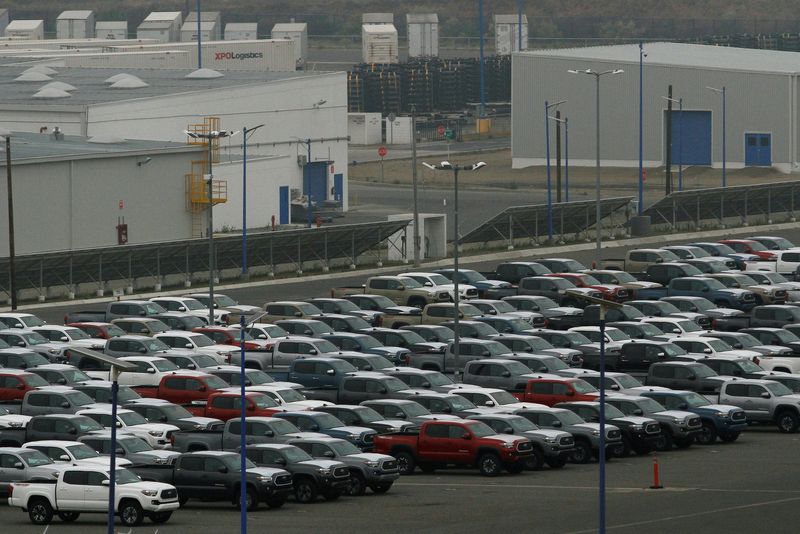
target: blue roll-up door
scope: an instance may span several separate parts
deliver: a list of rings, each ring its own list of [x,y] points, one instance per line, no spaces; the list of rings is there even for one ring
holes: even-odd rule
[[[285,224],[289,224],[289,186],[279,186],[279,224],[283,225]]]
[[[711,155],[712,144],[711,127],[711,111],[672,111],[672,154],[671,161],[672,165],[711,165],[712,160]]]
[[[304,194],[308,194],[310,189],[311,202],[319,205],[328,198],[327,176],[328,170],[328,162],[313,162],[305,168],[309,174],[306,181],[304,179]]]

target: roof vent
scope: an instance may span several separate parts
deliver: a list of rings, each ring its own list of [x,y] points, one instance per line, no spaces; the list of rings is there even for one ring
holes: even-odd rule
[[[206,68],[200,68],[186,75],[185,78],[190,79],[213,79],[225,76],[217,70]]]
[[[13,80],[16,82],[37,82],[50,81],[53,79],[51,77],[45,74],[36,72],[25,72],[20,75]]]
[[[67,98],[71,96],[70,93],[60,89],[52,88],[45,88],[32,95],[32,98],[44,99],[48,99]]]
[[[92,137],[88,140],[89,143],[102,144],[117,144],[124,143],[125,139],[118,137],[110,135],[100,135]]]
[[[55,126],[52,133],[51,132],[50,138],[53,140],[60,141],[64,140],[64,135],[60,128],[61,127]]]
[[[35,65],[22,72],[25,73],[34,72],[47,75],[51,75],[58,74],[56,70],[46,66],[42,65]]]
[[[129,76],[131,77],[123,78],[109,86],[112,89],[135,89],[147,87],[150,85],[135,76]]]
[[[121,73],[114,75],[104,80],[104,83],[108,84],[112,84],[122,79],[133,77],[133,75],[126,73]]]
[[[76,87],[70,84],[64,82],[58,81],[53,81],[41,87],[40,91],[47,89],[56,89],[67,92],[76,91],[77,89]]]

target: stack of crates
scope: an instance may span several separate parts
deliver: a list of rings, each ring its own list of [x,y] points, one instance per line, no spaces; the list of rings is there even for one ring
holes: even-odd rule
[[[364,84],[363,73],[359,70],[356,70],[348,72],[348,112],[355,113],[359,113],[364,111]]]
[[[487,100],[494,102],[503,102],[510,101],[511,97],[511,55],[499,55],[487,58],[485,70],[487,85]]]
[[[785,51],[800,51],[800,35],[796,33],[783,33],[778,36],[778,49]]]
[[[410,112],[413,106],[417,113],[427,113],[435,110],[434,87],[439,69],[439,58],[414,58],[404,65],[403,76],[403,94],[405,98],[403,104],[404,110]]]
[[[757,46],[759,49],[774,50],[778,50],[778,35],[774,34],[761,34],[757,36]]]

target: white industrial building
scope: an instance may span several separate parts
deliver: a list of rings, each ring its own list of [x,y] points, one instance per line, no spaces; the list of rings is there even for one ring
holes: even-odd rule
[[[110,69],[62,68],[38,82],[15,81],[24,71],[19,67],[0,67],[0,126],[13,131],[39,132],[44,127],[50,132],[56,127],[68,135],[177,142],[186,142],[184,131],[204,122],[206,117],[218,117],[220,122],[211,129],[239,130],[265,124],[248,139],[248,218],[252,227],[269,227],[274,216],[277,223],[288,223],[292,199],[309,191],[314,202],[340,198],[347,210],[347,117],[346,72],[318,73],[303,72],[275,73],[230,71],[213,78],[189,78],[189,70],[158,69],[117,71]],[[215,179],[227,181],[227,202],[215,207],[215,229],[241,228],[241,135],[222,141],[213,171]],[[203,167],[196,164],[186,166],[181,172],[195,180],[202,179]],[[163,209],[182,211],[187,210],[187,201],[184,197],[180,202],[169,201]],[[95,199],[116,198],[114,191],[98,187],[94,194]],[[311,164],[306,168],[307,146],[298,140],[311,140]],[[144,239],[150,241],[163,239],[157,232]],[[51,81],[68,85],[43,89]],[[202,225],[194,224],[194,234],[203,231]]]
[[[98,39],[110,39],[119,40],[128,38],[128,21],[97,21],[95,24],[95,34]]]
[[[278,23],[273,26],[271,34],[271,39],[285,39],[292,40],[294,45],[296,67],[302,69],[308,56],[308,31],[306,23]]]
[[[221,31],[222,26],[221,21],[221,13],[218,11],[201,11],[200,20],[201,40],[206,41],[217,41],[221,39]],[[190,12],[187,16],[182,26],[180,40],[183,42],[197,41],[197,16],[196,12]]]
[[[183,20],[181,11],[175,12],[153,12],[148,15],[137,28],[137,37],[140,39],[155,39],[161,42],[175,42],[180,41],[180,34]]]
[[[27,20],[19,19],[9,22],[5,29],[5,37],[7,37],[22,40],[40,40],[44,39],[44,20]]]
[[[225,25],[224,36],[224,40],[228,41],[235,40],[255,40],[258,36],[258,23],[229,23]]]
[[[800,54],[792,52],[671,43],[649,43],[644,46],[643,77],[643,164],[647,167],[663,166],[666,162],[667,144],[671,142],[673,164],[721,167],[723,159],[723,87],[725,91],[725,160],[728,168],[751,166],[771,166],[785,172],[796,171],[800,165],[800,118],[797,113],[800,96]],[[603,76],[600,81],[601,161],[606,166],[637,167],[639,162],[639,76],[640,52],[638,44],[613,46],[533,51],[514,54],[512,68],[512,163],[514,168],[545,164],[545,102],[566,101],[558,107],[562,117],[569,118],[569,165],[590,166],[595,164],[595,80],[593,76],[567,71],[592,69],[597,73],[621,68],[624,73]],[[683,102],[683,113],[674,102],[671,118],[671,136],[667,137],[668,109],[667,94],[671,84],[673,100]]]
[[[118,245],[122,236],[131,244],[162,240],[186,239],[191,237],[192,225],[191,215],[183,209],[186,195],[184,173],[192,161],[201,157],[202,147],[161,141],[136,141],[97,137],[90,138],[49,133],[13,132],[11,138],[12,172],[16,254],[26,254]],[[0,206],[0,257],[8,257],[8,221],[6,196]],[[0,146],[0,169],[6,174],[5,141]]]
[[[56,31],[57,39],[78,39],[91,38],[95,37],[95,15],[93,11],[89,10],[70,10],[62,12],[57,18],[56,23]]]

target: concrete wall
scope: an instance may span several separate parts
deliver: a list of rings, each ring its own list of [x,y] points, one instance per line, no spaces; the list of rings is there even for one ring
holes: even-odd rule
[[[2,121],[3,127],[12,131],[39,132],[41,127],[47,126],[50,132],[57,125],[65,135],[85,135],[85,114],[78,111],[59,110],[56,105],[53,109],[37,110],[13,109],[9,107],[2,110]]]
[[[514,168],[545,164],[544,102],[568,101],[559,107],[562,117],[569,117],[570,165],[588,166],[595,165],[595,79],[589,75],[567,73],[568,69],[592,69],[598,72],[622,67],[624,74],[603,76],[600,84],[601,158],[603,165],[638,167],[638,136],[639,62],[610,62],[537,56],[523,53],[513,55],[512,82],[512,151]],[[665,115],[668,86],[673,85],[673,99],[683,98],[684,111],[710,111],[712,116],[712,159],[714,167],[722,167],[722,97],[705,87],[727,87],[726,159],[729,168],[744,167],[744,132],[772,133],[772,165],[787,173],[797,167],[797,135],[795,123],[798,90],[792,76],[751,72],[647,65],[644,77],[644,164],[649,167],[662,165],[665,159]],[[551,122],[551,137],[555,133]]]
[[[153,154],[151,162],[141,166],[136,165],[144,156],[86,159],[49,163],[13,164],[16,253],[23,254],[116,245],[118,217],[124,217],[128,227],[129,244],[191,238],[191,216],[185,209],[185,173],[196,153]],[[3,201],[0,205],[0,256],[8,256],[7,204]]]

